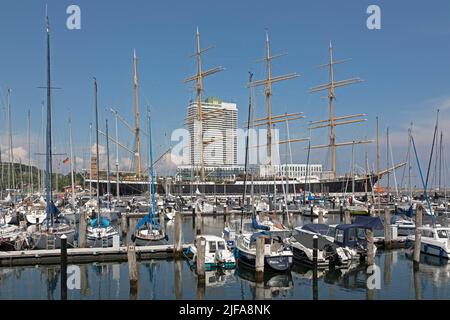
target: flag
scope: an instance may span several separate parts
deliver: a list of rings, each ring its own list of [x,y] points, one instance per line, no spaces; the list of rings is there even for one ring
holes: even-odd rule
[[[66,164],[70,162],[69,156],[68,159],[67,157],[64,161],[63,159],[63,164]]]

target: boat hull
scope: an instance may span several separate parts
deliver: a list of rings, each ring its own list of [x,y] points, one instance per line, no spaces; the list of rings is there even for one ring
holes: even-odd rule
[[[277,272],[287,271],[291,269],[293,261],[291,256],[264,256],[264,266],[265,270],[269,270]],[[242,250],[236,249],[237,258],[238,262],[252,268],[255,268],[256,255]]]

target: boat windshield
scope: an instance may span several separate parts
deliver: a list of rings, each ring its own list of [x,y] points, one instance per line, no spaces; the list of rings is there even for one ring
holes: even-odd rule
[[[218,249],[221,250],[225,250],[225,243],[223,241],[219,241],[218,244]]]
[[[216,242],[214,241],[209,241],[209,252],[211,253],[215,253],[216,251]]]
[[[449,238],[450,235],[448,230],[437,230],[437,233],[438,237],[442,239]]]

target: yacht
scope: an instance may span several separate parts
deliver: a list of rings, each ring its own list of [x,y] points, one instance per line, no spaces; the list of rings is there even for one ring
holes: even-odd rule
[[[431,226],[427,225],[419,228],[421,235],[421,252],[430,255],[435,256],[440,258],[449,259],[450,255],[450,228],[439,226],[441,225]],[[413,243],[415,239],[415,235],[409,235],[407,239]]]
[[[232,252],[226,245],[226,241],[222,238],[217,236],[211,235],[200,235],[196,237],[193,245],[190,245],[185,252],[186,257],[194,264],[196,263],[197,259],[197,244],[200,238],[204,238],[206,240],[205,251],[205,270],[212,270],[219,267],[225,269],[232,269],[236,267],[236,262]]]

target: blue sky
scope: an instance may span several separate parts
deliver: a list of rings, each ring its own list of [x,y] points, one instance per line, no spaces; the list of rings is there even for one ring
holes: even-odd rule
[[[387,127],[391,128],[395,159],[404,158],[408,123],[414,122],[424,161],[430,148],[425,145],[431,141],[436,109],[440,106],[442,128],[450,124],[450,2],[445,0],[427,1],[333,1],[329,0],[311,1],[196,1],[122,1],[48,0],[52,34],[53,85],[63,88],[53,93],[55,130],[55,142],[59,152],[68,152],[67,118],[69,110],[73,113],[74,137],[77,156],[85,158],[89,142],[89,122],[93,121],[93,100],[92,77],[98,78],[101,127],[104,127],[105,107],[117,107],[120,113],[133,122],[132,51],[136,48],[139,61],[140,96],[142,117],[148,102],[152,108],[156,153],[162,152],[170,143],[169,138],[172,130],[182,126],[187,102],[195,95],[192,86],[183,84],[182,79],[195,73],[195,61],[188,56],[195,50],[195,29],[199,26],[203,48],[213,43],[216,47],[204,56],[204,67],[223,66],[226,70],[205,80],[205,94],[236,102],[240,108],[239,123],[244,122],[248,97],[246,86],[248,70],[253,70],[257,79],[264,77],[264,65],[254,62],[264,55],[265,29],[269,30],[273,53],[289,52],[287,56],[274,61],[272,69],[274,75],[295,72],[302,74],[299,78],[275,85],[273,89],[274,114],[303,111],[308,119],[291,124],[291,136],[305,137],[307,120],[317,120],[328,116],[327,102],[320,94],[310,95],[307,89],[327,81],[327,73],[315,66],[327,62],[329,40],[333,42],[335,59],[352,58],[351,62],[336,66],[335,75],[336,80],[360,76],[365,82],[337,90],[336,114],[365,113],[369,114],[367,123],[337,128],[337,141],[354,137],[374,139],[376,115],[380,116],[380,129],[383,135]],[[15,147],[26,142],[26,110],[31,109],[33,137],[38,138],[41,119],[41,101],[45,99],[45,92],[37,87],[45,84],[45,34],[44,23],[45,1],[2,0],[0,14],[0,39],[2,46],[0,57],[1,120],[0,135],[6,136],[4,104],[7,88],[13,88],[12,102]],[[81,7],[81,30],[67,30],[66,25],[66,7],[75,3]],[[367,6],[377,4],[381,9],[381,30],[370,30],[366,28]],[[338,152],[338,163],[342,172],[348,168],[350,147]],[[259,115],[265,110],[263,93],[260,89],[257,93],[256,106]],[[296,161],[304,161],[303,145],[293,145]],[[326,131],[313,132],[313,143],[325,143]],[[313,161],[325,163],[326,152],[314,152]],[[130,135],[122,125],[120,138],[125,142],[131,141]],[[356,157],[363,166],[364,147],[358,147]],[[370,163],[374,162],[375,145],[369,147]],[[146,128],[146,121],[142,118],[141,127]],[[386,161],[382,153],[382,168]],[[7,146],[3,137],[2,148]]]

